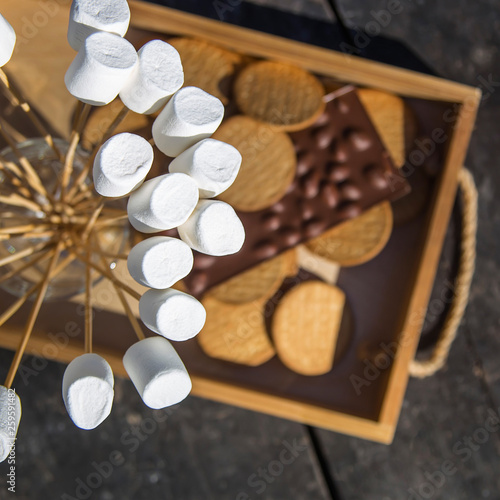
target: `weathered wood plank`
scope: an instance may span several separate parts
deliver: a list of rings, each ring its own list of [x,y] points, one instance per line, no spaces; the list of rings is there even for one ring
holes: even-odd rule
[[[86,492],[90,491],[94,498],[102,500],[132,498],[136,500],[159,498],[198,500],[202,498],[215,500],[261,498],[277,500],[302,499],[329,499],[316,460],[308,435],[303,426],[271,417],[192,397],[170,410],[151,410],[144,405],[130,381],[116,378],[114,407],[109,418],[95,431],[83,431],[74,426],[64,408],[60,390],[64,365],[26,356],[23,365],[24,380],[20,375],[16,380],[16,387],[23,403],[23,413],[16,448],[17,499],[45,498],[89,498]],[[5,374],[13,353],[0,350],[1,377]],[[6,462],[0,465],[0,491],[6,491]],[[35,497],[32,487],[38,488]]]
[[[412,499],[417,500],[430,498],[441,499],[467,500],[473,498],[497,498],[500,490],[500,479],[498,475],[500,447],[500,424],[495,425],[489,420],[492,410],[498,418],[500,407],[493,405],[484,389],[462,328],[453,349],[447,369],[428,380],[411,380],[408,389],[394,442],[390,447],[330,433],[325,431],[317,431],[329,462],[331,471],[344,500],[367,498],[390,500]]]

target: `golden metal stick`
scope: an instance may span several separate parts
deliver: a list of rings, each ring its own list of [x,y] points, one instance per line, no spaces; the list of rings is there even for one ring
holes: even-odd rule
[[[0,117],[0,133],[6,141],[14,154],[17,158],[26,175],[26,179],[34,190],[38,192],[38,193],[52,202],[53,200],[45,188],[38,174],[26,157],[19,150],[15,142],[7,132],[5,126],[5,121]]]
[[[0,268],[6,265],[36,253],[44,249],[54,242],[50,240],[46,242],[42,242],[37,245],[25,249],[13,254],[0,259]]]
[[[92,292],[92,271],[91,267],[87,263],[86,268],[85,293],[85,353],[91,353],[92,351],[93,318],[92,303],[91,290]],[[90,261],[90,245],[87,245],[87,257]]]
[[[111,271],[98,265],[94,263],[79,252],[78,249],[71,249],[70,251],[75,253],[78,259],[87,264],[102,275],[114,283],[124,291],[135,299],[140,301],[141,294],[137,292],[128,285],[115,277]]]
[[[26,141],[27,137],[20,132],[15,128],[8,122],[4,122],[4,126],[7,132],[13,139],[16,143],[22,143]]]
[[[99,216],[104,206],[105,202],[103,198],[100,203],[96,208],[90,217],[82,233],[81,239],[84,241],[87,239],[90,232],[93,228],[96,223]]]
[[[0,234],[0,241],[6,241],[12,238],[29,239],[35,239],[42,238],[51,237],[55,235],[57,231],[55,230],[50,230],[44,231],[39,232],[35,231],[18,234]]]
[[[26,224],[24,225],[12,226],[4,227],[0,228],[0,235],[4,234],[8,234],[13,235],[32,231],[38,229],[46,229],[52,227],[47,224]]]
[[[139,340],[142,340],[146,338],[144,333],[137,319],[133,313],[122,290],[113,282],[112,283],[114,288],[122,305],[131,325]]]
[[[61,240],[57,243],[56,251],[51,260],[46,273],[41,283],[38,294],[27,321],[24,332],[7,375],[4,386],[10,388],[12,384],[33,329],[41,308],[42,303],[47,291],[48,286],[51,278],[51,274],[56,266],[61,251],[64,245],[63,241]]]
[[[21,170],[17,164],[11,161],[7,160],[4,156],[0,155],[0,160],[4,167],[9,170],[14,174],[21,180],[22,178],[24,181],[24,176]]]
[[[16,103],[27,115],[37,129],[41,134],[46,142],[52,149],[61,162],[63,159],[63,155],[56,145],[52,136],[31,108],[30,104],[27,101],[22,95],[20,91],[12,85],[4,71],[0,69],[0,80],[6,91],[14,100],[14,104]]]
[[[36,200],[36,196],[38,193],[38,191],[34,190],[32,186],[29,182],[26,175],[20,168],[16,163],[7,160],[4,156],[0,155],[0,169],[8,176],[12,183],[18,190],[25,197],[33,199],[40,207],[42,210],[42,205]]]
[[[75,195],[71,197],[70,202],[72,206],[76,208],[79,207],[94,203],[95,201],[95,196],[91,189],[86,191],[82,191]],[[70,194],[72,190],[75,186],[71,187]]]
[[[96,226],[99,227],[109,225],[114,223],[117,222],[128,219],[128,215],[126,212],[122,214],[112,217],[107,217],[109,218],[104,217],[96,222]]]
[[[18,194],[14,193],[8,196],[0,195],[0,203],[3,203],[7,205],[21,207],[37,212],[41,210],[41,207],[36,202],[26,199]]]
[[[74,114],[72,122],[72,126],[71,130],[72,132],[76,130],[78,122],[79,122],[83,108],[83,102],[78,99],[77,100],[77,104],[75,108]]]
[[[0,168],[6,175],[9,179],[12,184],[17,190],[21,194],[26,198],[34,198],[32,191],[23,185],[22,181],[8,168],[4,164],[0,163]]]
[[[104,201],[103,199],[98,207],[97,207],[89,218],[81,237],[83,241],[87,239],[86,250],[87,259],[86,268],[85,304],[85,352],[88,353],[92,352],[93,317],[91,292],[92,288],[92,270],[89,264],[91,260],[91,248],[89,234],[93,229],[99,215],[104,205]]]
[[[0,277],[0,283],[4,282],[16,275],[21,273],[27,269],[32,267],[38,263],[52,256],[55,251],[55,248],[51,249],[46,252],[39,255],[33,259],[27,262],[21,266],[13,269]]]
[[[144,333],[137,319],[133,313],[123,292],[115,283],[111,280],[113,286],[115,290],[127,316],[131,325],[135,332],[139,340],[143,340],[145,337]],[[109,264],[103,255],[102,250],[98,241],[96,237],[96,245],[101,256],[100,260],[103,265],[105,269],[109,269]]]
[[[79,143],[81,133],[86,122],[87,118],[92,106],[88,104],[84,104],[76,125],[72,132],[69,147],[64,162],[63,170],[60,183],[61,191],[61,199],[64,200],[66,196],[66,189],[69,183],[73,170],[74,159],[77,147]]]
[[[128,258],[128,254],[117,254],[110,252],[104,251],[99,248],[92,246],[92,251],[102,256],[110,258],[114,260],[127,260]]]
[[[13,316],[22,306],[30,296],[34,293],[41,287],[42,281],[37,284],[33,285],[26,293],[15,302],[5,311],[0,315],[0,327]],[[61,272],[72,262],[77,258],[72,254],[66,257],[53,271],[50,276],[51,279],[57,276]]]

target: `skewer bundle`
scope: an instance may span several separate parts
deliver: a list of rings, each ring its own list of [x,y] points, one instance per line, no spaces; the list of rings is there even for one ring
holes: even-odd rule
[[[37,217],[26,216],[19,224],[0,228],[0,240],[23,238],[36,244],[0,259],[0,267],[22,264],[0,276],[0,283],[37,264],[45,263],[44,277],[0,315],[0,326],[10,319],[31,296],[35,297],[19,344],[4,384],[0,389],[0,460],[5,459],[14,441],[21,414],[20,400],[10,389],[51,282],[75,260],[85,265],[85,353],[72,361],[65,371],[62,386],[64,404],[74,423],[84,429],[94,429],[108,416],[112,408],[114,380],[112,369],[103,357],[93,352],[92,289],[96,277],[103,277],[111,283],[139,340],[127,350],[123,360],[125,368],[145,404],[153,408],[162,408],[182,401],[191,391],[191,381],[183,364],[169,340],[182,341],[194,337],[203,327],[206,316],[203,306],[193,297],[170,287],[189,273],[193,265],[192,248],[211,255],[226,255],[240,250],[245,236],[243,227],[233,208],[226,203],[208,199],[221,193],[234,182],[241,163],[241,155],[233,146],[209,138],[223,120],[224,107],[218,99],[195,87],[181,88],[184,80],[181,60],[176,49],[159,39],[148,43],[137,52],[124,37],[131,17],[126,0],[73,0],[70,16],[67,41],[78,52],[64,77],[68,91],[79,100],[67,149],[63,151],[0,68],[0,83],[9,99],[27,114],[62,166],[55,190],[45,188],[35,166],[26,158],[11,132],[11,127],[0,118],[0,134],[8,144],[16,161],[0,158],[0,168],[4,178],[15,191],[9,196],[0,195],[0,203],[8,207],[2,216],[16,218],[16,208],[37,213]],[[75,156],[92,106],[107,105],[119,95],[125,106],[107,129],[79,172],[75,171]],[[130,110],[142,114],[150,114],[163,108],[152,127],[153,142],[161,153],[175,158],[169,173],[145,181],[155,158],[152,143],[135,134],[112,134]],[[150,234],[177,227],[180,239],[156,235],[138,243],[127,256],[113,256],[103,248],[99,232],[128,220],[137,231]],[[130,274],[139,283],[150,288],[142,296],[114,275],[109,264],[113,258],[126,258]],[[7,63],[14,49],[15,33],[6,20],[0,16],[0,67]],[[142,322],[157,335],[146,338],[129,304],[130,298],[138,301]],[[127,211],[112,209],[106,201],[129,197]],[[9,417],[13,408],[16,417]]]

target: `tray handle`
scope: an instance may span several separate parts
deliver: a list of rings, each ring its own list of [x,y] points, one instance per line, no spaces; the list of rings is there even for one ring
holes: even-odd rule
[[[420,360],[413,359],[410,364],[410,375],[419,378],[423,378],[433,375],[445,365],[452,345],[455,339],[468,302],[471,283],[475,268],[476,254],[476,238],[478,210],[477,202],[478,196],[472,173],[463,166],[459,174],[459,185],[462,204],[461,209],[461,215],[462,221],[459,263],[457,276],[455,282],[455,288],[456,292],[452,303],[446,317],[443,328],[429,358]]]

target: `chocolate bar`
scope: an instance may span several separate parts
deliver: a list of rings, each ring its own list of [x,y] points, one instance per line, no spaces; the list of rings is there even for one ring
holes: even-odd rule
[[[246,239],[243,247],[237,254],[220,257],[213,257],[195,252],[193,271],[184,281],[189,293],[199,297],[210,288],[282,252],[319,235],[332,226],[357,216],[367,209],[384,200],[394,200],[411,191],[409,185],[396,168],[357,96],[355,87],[347,86],[326,96],[326,110],[313,125],[306,129],[290,134],[297,154],[297,169],[295,178],[283,198],[270,207],[254,212],[238,212],[246,231]]]

